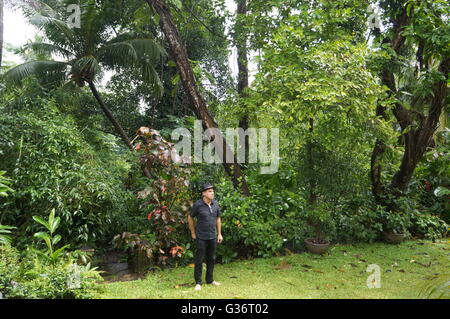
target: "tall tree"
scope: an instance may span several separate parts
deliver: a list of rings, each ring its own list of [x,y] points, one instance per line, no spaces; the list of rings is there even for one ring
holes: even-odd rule
[[[114,127],[117,133],[130,150],[134,150],[130,139],[111,111],[103,101],[95,85],[103,70],[140,70],[144,80],[153,86],[155,95],[162,95],[162,86],[159,80],[158,75],[153,66],[157,63],[160,56],[166,52],[149,36],[142,36],[131,33],[118,34],[115,38],[109,40],[108,24],[105,20],[111,12],[106,12],[96,7],[95,0],[84,0],[82,8],[80,28],[73,28],[64,21],[64,15],[59,15],[53,10],[49,15],[49,6],[45,7],[45,13],[32,10],[27,12],[31,22],[43,30],[50,43],[35,42],[27,44],[28,48],[51,56],[55,54],[64,58],[64,61],[50,60],[37,60],[26,62],[11,69],[5,74],[6,79],[18,85],[25,78],[33,74],[44,83],[50,85],[62,85],[69,81],[82,88],[86,83],[105,115]]]
[[[384,140],[378,138],[372,151],[371,168],[372,192],[379,203],[393,210],[399,207],[387,197],[398,198],[406,191],[417,165],[428,148],[434,145],[433,136],[438,126],[440,116],[449,103],[447,96],[450,65],[450,50],[448,46],[450,42],[450,28],[447,20],[450,13],[450,4],[446,1],[382,1],[381,5],[384,11],[387,21],[392,27],[382,33],[379,29],[375,30],[382,47],[389,57],[381,67],[381,81],[388,88],[390,97],[394,100],[392,107],[392,112],[401,131],[401,143],[404,148],[400,166],[393,176],[389,185],[385,185],[381,179],[382,167],[382,157],[388,146]],[[377,116],[385,120],[389,120],[389,111],[385,104],[380,103],[377,107]]]
[[[247,43],[247,33],[244,27],[243,19],[244,19],[247,13],[247,0],[238,0],[237,5],[235,29],[235,43],[237,50],[238,78],[237,91],[240,98],[244,98],[249,94],[245,93],[249,86],[248,54]],[[249,116],[245,106],[241,105],[242,114],[239,123],[239,127],[243,129],[244,131],[248,129],[249,125]],[[248,162],[249,144],[249,137],[245,135],[244,145],[243,145],[246,157],[246,163]]]
[[[209,111],[207,103],[200,93],[196,84],[192,68],[189,62],[185,46],[182,41],[177,28],[173,20],[168,6],[164,0],[146,0],[149,6],[155,10],[159,15],[159,20],[160,26],[169,44],[171,54],[177,66],[184,89],[188,96],[194,108],[194,111],[197,117],[202,120],[204,128],[219,128]],[[237,160],[230,147],[226,142],[224,136],[219,132],[214,141],[219,158],[223,159],[223,165],[225,170],[232,180],[235,188],[245,195],[249,194],[248,186],[245,177]],[[227,163],[225,158],[231,158],[233,163]]]

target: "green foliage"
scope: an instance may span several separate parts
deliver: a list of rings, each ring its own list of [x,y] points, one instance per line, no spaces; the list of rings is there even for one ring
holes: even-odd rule
[[[399,234],[408,234],[408,230],[411,226],[411,212],[390,212],[383,209],[380,213],[380,218],[383,225],[383,230],[387,232],[393,232]]]
[[[7,193],[12,191],[13,190],[9,187],[7,185],[11,183],[11,180],[7,178],[4,176],[6,172],[7,171],[0,171],[0,198],[1,196],[5,197],[9,195]]]
[[[425,212],[420,212],[417,210],[413,210],[411,218],[411,222],[412,224],[409,230],[412,235],[422,238],[430,239],[434,241],[445,236],[448,232],[449,228],[449,225],[438,217],[434,215],[429,214]]]
[[[71,260],[54,264],[49,264],[41,261],[34,249],[24,251],[21,255],[18,250],[8,245],[0,245],[0,290],[4,298],[12,299],[17,298],[35,299],[72,298],[92,298],[94,291],[98,290],[97,282],[102,280],[99,273],[89,265],[81,266],[76,264]]]
[[[450,222],[450,196],[449,192],[450,188],[450,154],[449,150],[450,142],[450,130],[447,128],[438,133],[436,137],[437,146],[425,154],[423,161],[419,164],[416,170],[415,177],[411,184],[411,192],[409,196],[414,198],[424,207],[420,210],[426,210],[430,213],[438,216],[449,224]]]
[[[315,239],[314,237],[316,243],[322,243],[324,238],[323,237],[324,226],[325,227],[330,224],[331,220],[331,215],[330,206],[325,203],[319,203],[321,204],[316,204],[307,208],[305,217],[309,225],[313,227],[315,231]]]
[[[47,247],[47,251],[43,253],[41,251],[37,251],[39,255],[47,259],[49,262],[54,263],[64,256],[64,251],[71,245],[65,245],[55,250],[55,247],[61,239],[61,234],[53,235],[58,227],[60,223],[60,217],[55,217],[55,209],[52,209],[48,218],[48,221],[46,221],[37,216],[33,216],[33,219],[37,222],[43,225],[49,232],[39,232],[34,234],[34,237],[42,239],[45,243]]]
[[[422,289],[419,294],[419,297],[423,298],[434,299],[450,299],[450,274],[446,273],[447,274],[433,275],[428,277],[430,277],[427,282],[423,285]]]
[[[24,11],[30,22],[37,27],[44,31],[49,43],[30,43],[25,46],[34,52],[44,53],[50,56],[57,54],[65,58],[65,61],[44,60],[28,61],[9,70],[5,74],[5,79],[19,86],[23,80],[31,75],[36,75],[43,85],[58,86],[68,81],[72,81],[81,87],[88,81],[93,81],[100,77],[104,69],[129,70],[139,70],[143,80],[152,85],[155,94],[162,95],[162,85],[154,68],[156,61],[165,53],[164,49],[147,34],[137,34],[133,32],[124,32],[111,39],[108,29],[111,25],[111,15],[119,19],[121,11],[107,10],[96,5],[95,1],[83,0],[80,4],[82,8],[80,18],[82,22],[79,28],[73,28],[66,23],[69,14],[64,7],[53,9],[49,5],[26,6]],[[70,5],[70,1],[65,4]]]
[[[188,247],[189,235],[186,223],[191,195],[188,187],[189,183],[190,169],[184,165],[185,161],[177,155],[172,143],[165,141],[157,131],[146,127],[141,127],[138,131],[138,138],[135,147],[141,153],[140,160],[147,168],[153,179],[144,189],[138,192],[138,200],[146,200],[140,205],[147,211],[147,223],[150,224],[142,235],[154,235],[151,242],[144,243],[140,239],[140,235],[124,233],[114,236],[121,246],[125,244],[127,248],[145,250],[148,257],[153,257],[158,265],[166,265],[186,252],[189,256],[193,256]],[[129,239],[130,235],[137,238],[135,240]],[[133,244],[129,246],[128,242]]]
[[[337,231],[336,236],[336,240],[340,242],[373,242],[378,239],[382,231],[382,224],[379,216],[380,212],[380,208],[377,209],[376,205],[373,204],[371,198],[366,197],[362,197],[345,202],[344,204],[336,213],[334,217],[336,221]]]
[[[222,232],[224,235],[224,241],[222,245],[227,246],[218,250],[218,255],[224,254],[222,261],[229,261],[232,255],[248,257],[254,256],[265,257],[270,256],[279,251],[283,244],[283,238],[277,230],[278,223],[277,216],[273,210],[274,206],[270,207],[272,203],[262,200],[258,200],[258,196],[245,197],[241,195],[233,189],[231,183],[223,181],[215,185],[220,192],[218,196],[223,213],[222,219]]]
[[[9,243],[11,242],[11,238],[9,234],[11,234],[11,229],[15,229],[16,227],[9,226],[3,225],[0,224],[0,244],[4,244]]]
[[[39,217],[48,216],[48,212],[52,207],[61,219],[60,234],[71,243],[105,241],[112,228],[116,216],[126,211],[133,194],[125,189],[123,181],[130,169],[129,161],[136,161],[133,157],[119,147],[117,139],[94,128],[80,129],[72,116],[61,113],[52,94],[44,90],[34,81],[29,79],[22,89],[10,89],[2,91],[0,129],[3,133],[0,137],[0,158],[1,168],[11,172],[15,191],[0,202],[0,215],[3,223],[18,227],[17,238],[20,244],[26,242],[28,237],[37,231],[37,225],[33,222],[30,212]]]

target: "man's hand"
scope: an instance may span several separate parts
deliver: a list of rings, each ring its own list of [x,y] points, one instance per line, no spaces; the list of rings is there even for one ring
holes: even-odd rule
[[[196,234],[195,233],[191,233],[192,239],[196,239]]]
[[[219,233],[217,241],[219,244],[222,243],[223,239],[222,235],[220,234]]]

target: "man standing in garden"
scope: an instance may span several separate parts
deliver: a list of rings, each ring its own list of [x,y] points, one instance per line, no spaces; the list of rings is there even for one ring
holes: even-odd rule
[[[222,285],[220,283],[213,280],[213,272],[215,260],[216,247],[217,243],[221,243],[223,239],[221,232],[221,216],[220,208],[217,201],[214,198],[214,188],[212,184],[206,183],[201,190],[202,198],[195,202],[188,217],[188,223],[192,238],[196,240],[196,245],[197,249],[195,257],[194,277],[196,283],[195,290],[201,290],[202,280],[202,266],[204,257],[206,256],[206,283],[216,286]],[[195,227],[193,217],[197,217],[197,224]]]

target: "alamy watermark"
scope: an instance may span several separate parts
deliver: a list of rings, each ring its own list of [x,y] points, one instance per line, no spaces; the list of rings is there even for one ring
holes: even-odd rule
[[[261,174],[272,174],[278,172],[279,160],[279,128],[249,128],[245,130],[241,128],[226,128],[225,133],[225,138],[218,128],[208,128],[203,133],[201,121],[197,119],[194,123],[194,135],[192,139],[191,132],[186,128],[177,128],[171,132],[171,137],[172,141],[180,141],[173,146],[178,154],[171,154],[173,162],[180,162],[181,158],[178,155],[182,150],[182,157],[186,159],[185,163],[192,163],[192,141],[194,150],[193,163],[234,163],[236,158],[236,163],[246,163],[246,157],[249,157],[247,163],[257,163],[268,164],[268,166],[263,166],[259,169]],[[246,137],[248,138],[248,149],[246,150],[244,142]],[[205,140],[209,141],[208,145],[202,146]],[[248,156],[245,155],[248,151]]]
[[[33,0],[22,0],[20,1],[24,8],[30,8],[35,12],[35,16],[40,15],[53,19],[57,18],[56,14],[56,10],[53,9],[39,1]],[[64,11],[70,14],[66,19],[65,24],[70,28],[81,28],[81,9],[79,4],[70,4],[59,9],[59,11]],[[31,19],[34,20],[33,16]]]
[[[81,288],[81,272],[80,268],[77,264],[73,264],[69,266],[68,273],[69,273],[68,278],[66,283],[68,289],[77,289]]]
[[[369,27],[371,30],[375,28],[380,29],[381,27],[381,23],[380,16],[379,12],[370,5],[368,5],[366,9],[366,12],[371,13],[367,20],[368,22]]]
[[[381,288],[381,269],[379,265],[375,264],[371,264],[367,266],[366,272],[372,272],[372,274],[367,277],[366,284],[369,289],[376,288]]]

